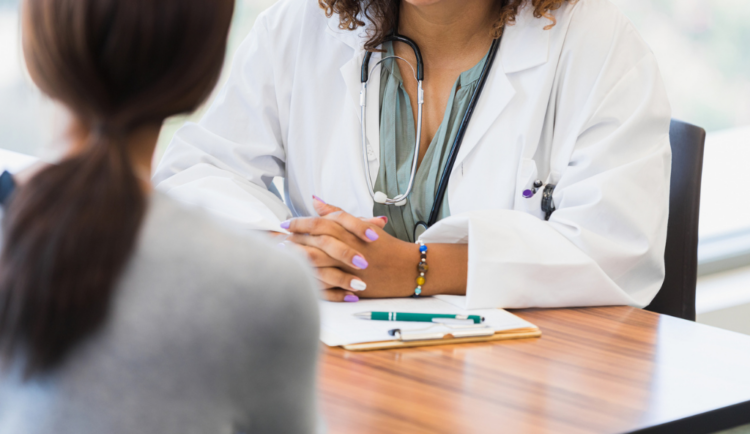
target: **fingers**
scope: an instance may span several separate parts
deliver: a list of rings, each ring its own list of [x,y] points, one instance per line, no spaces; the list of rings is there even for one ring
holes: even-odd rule
[[[359,297],[352,293],[341,289],[328,289],[321,291],[320,297],[324,300],[334,302],[355,302],[359,301]]]
[[[324,219],[332,220],[342,226],[346,230],[366,242],[372,242],[377,240],[379,236],[370,223],[342,211],[338,211],[327,215]]]
[[[324,217],[335,212],[342,211],[341,209],[332,205],[326,203],[321,199],[313,194],[313,204],[316,211],[321,217]],[[379,216],[368,219],[362,218],[361,220],[368,222],[377,226],[382,229],[384,228],[388,221],[388,216]]]
[[[373,242],[379,238],[376,228],[384,228],[384,222],[377,221],[377,223],[355,217],[350,214],[343,211],[339,208],[325,203],[318,196],[313,196],[313,205],[321,218],[299,218],[285,221],[281,225],[282,228],[294,233],[306,233],[314,235],[320,235],[324,234],[337,236],[340,240],[339,231],[334,227],[324,222],[331,221],[337,223],[348,232],[365,242]]]
[[[334,213],[332,212],[343,211],[339,208],[328,204],[318,197],[313,194],[313,205],[315,209],[319,216],[324,217],[329,214]]]
[[[317,277],[323,289],[333,289],[335,288],[349,290],[353,292],[360,292],[365,290],[367,286],[361,279],[338,268],[332,267],[327,267],[317,269]]]
[[[358,269],[366,269],[369,265],[364,256],[352,247],[336,238],[326,235],[320,235],[294,234],[288,240],[302,246],[313,247],[319,249],[325,254],[337,261],[337,266],[341,264]]]
[[[281,227],[294,234],[327,235],[343,240],[347,239],[348,231],[335,221],[329,219],[316,217],[311,217],[307,218],[296,218],[282,222]]]
[[[341,262],[334,259],[318,248],[309,246],[297,244],[289,240],[280,243],[281,246],[295,248],[302,252],[306,256],[308,260],[314,267],[318,268],[340,266]]]
[[[313,204],[316,211],[321,217],[324,217],[335,212],[342,211],[340,208],[330,205],[326,203],[321,199],[313,194]],[[382,229],[384,228],[388,221],[388,217],[384,216],[380,216],[369,219],[362,218],[361,220],[365,221],[374,225]]]
[[[378,216],[380,217],[376,217],[369,219],[361,219],[382,229],[385,227],[388,221],[388,217],[384,216]]]
[[[295,218],[281,223],[281,228],[285,229],[292,233],[318,235],[330,235],[343,240],[345,233],[350,233],[365,242],[372,242],[377,240],[379,236],[375,229],[380,228],[365,220],[360,219],[342,211],[338,211],[323,217]]]
[[[313,204],[315,209],[319,216],[324,217],[335,212],[342,211],[342,209],[326,203],[321,199],[313,194]],[[383,229],[388,222],[388,216],[379,216],[368,219],[361,218],[361,220],[368,222]]]

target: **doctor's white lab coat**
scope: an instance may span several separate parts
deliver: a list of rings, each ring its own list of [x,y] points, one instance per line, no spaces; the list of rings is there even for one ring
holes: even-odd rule
[[[544,31],[550,20],[534,18],[527,6],[506,33],[454,166],[447,195],[452,216],[437,223],[421,237],[428,243],[469,243],[467,296],[450,300],[468,308],[501,307],[506,308],[620,305],[646,306],[663,283],[671,156],[669,138],[670,108],[655,58],[628,20],[608,0],[580,0],[553,12],[557,25]],[[373,205],[364,176],[359,110],[360,74],[365,37],[362,30],[339,30],[337,16],[327,19],[315,0],[282,0],[262,14],[236,54],[228,81],[199,124],[187,123],[175,136],[154,176],[158,187],[179,199],[199,204],[250,229],[279,230],[279,223],[291,217],[313,215],[312,194],[357,216],[372,217]],[[379,170],[379,76],[371,74],[367,108],[367,155],[373,183]],[[557,211],[546,222],[540,207],[541,193],[528,200],[521,195],[536,180],[558,185],[553,195]],[[286,206],[271,184],[274,177],[285,177]]]

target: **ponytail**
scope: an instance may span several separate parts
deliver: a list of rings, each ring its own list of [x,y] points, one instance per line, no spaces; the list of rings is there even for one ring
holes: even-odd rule
[[[125,138],[105,129],[95,129],[85,150],[37,174],[11,197],[4,218],[2,232],[4,240],[0,257],[0,362],[20,356],[27,377],[54,369],[82,341],[96,332],[105,323],[114,288],[133,250],[146,205],[146,198],[132,167]],[[217,83],[226,51],[227,35],[234,8],[235,0],[23,0],[22,5],[22,45],[29,76],[46,95],[65,106],[80,127],[90,127],[104,123],[119,132],[160,125],[167,117],[192,112],[203,102]]]
[[[115,285],[132,252],[145,210],[146,200],[143,190],[130,162],[124,141],[97,132],[91,139],[85,151],[40,172],[14,194],[6,210],[2,228],[4,240],[0,257],[0,354],[5,361],[22,354],[26,377],[52,369],[59,364],[75,345],[98,330],[106,318]]]

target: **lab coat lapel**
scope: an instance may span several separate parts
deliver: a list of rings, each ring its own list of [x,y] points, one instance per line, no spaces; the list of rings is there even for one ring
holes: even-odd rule
[[[461,148],[458,153],[454,170],[459,167],[461,163],[477,145],[482,138],[512,100],[516,92],[507,75],[537,66],[547,61],[549,52],[549,31],[543,29],[549,23],[544,20],[534,18],[529,8],[525,8],[518,16],[514,25],[506,27],[498,54],[488,77],[465,135]]]
[[[458,154],[456,160],[453,170],[455,170],[472,150],[473,150],[490,127],[496,120],[511,100],[515,94],[515,90],[502,69],[500,62],[496,62],[492,69],[477,103],[476,108],[470,121]]]
[[[367,124],[367,158],[370,165],[371,182],[375,183],[379,166],[379,98],[380,76],[378,68],[370,76],[368,83],[367,106],[365,120]],[[351,60],[344,64],[340,69],[349,97],[350,104],[360,122],[362,122],[360,108],[361,76],[361,67],[365,52],[365,50],[356,50]],[[380,58],[380,53],[373,53],[371,58],[370,65],[375,65]],[[360,135],[356,136],[357,144],[361,139]],[[361,164],[358,160],[357,164]]]
[[[349,105],[355,113],[358,120],[362,122],[360,109],[361,77],[361,68],[365,53],[364,46],[367,36],[364,28],[353,31],[338,28],[338,19],[335,14],[328,21],[327,30],[330,35],[344,43],[353,49],[353,57],[339,69],[348,95]],[[377,178],[379,167],[379,97],[380,79],[379,68],[370,75],[368,83],[367,104],[365,119],[367,123],[367,158],[369,165],[371,181],[374,185]],[[381,56],[380,52],[375,52],[371,57],[369,65],[373,66],[380,60]],[[361,138],[357,133],[356,142],[360,144]],[[361,160],[352,163],[362,165]]]
[[[361,86],[360,75],[361,65],[364,55],[364,51],[360,50],[356,50],[352,58],[340,68],[340,72],[344,81],[349,99],[351,108],[360,120],[360,94]],[[368,97],[372,97],[371,93],[368,92]]]
[[[338,15],[334,15],[328,19],[327,28],[327,33],[331,36],[350,47],[353,51],[352,58],[341,67],[340,70],[349,98],[351,108],[355,113],[357,117],[361,122],[360,115],[361,66],[365,53],[363,48],[366,36],[361,29],[353,31],[338,28]],[[376,61],[373,54],[370,64],[374,65]],[[373,99],[373,92],[368,92],[369,99]],[[373,89],[373,81],[371,78],[369,89]],[[374,98],[376,99],[380,96],[376,91]]]

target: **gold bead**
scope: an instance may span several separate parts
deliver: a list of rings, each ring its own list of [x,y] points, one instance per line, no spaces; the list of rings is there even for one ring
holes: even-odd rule
[[[416,281],[419,286],[421,286],[425,284],[425,278],[420,276],[421,277],[418,277]]]

